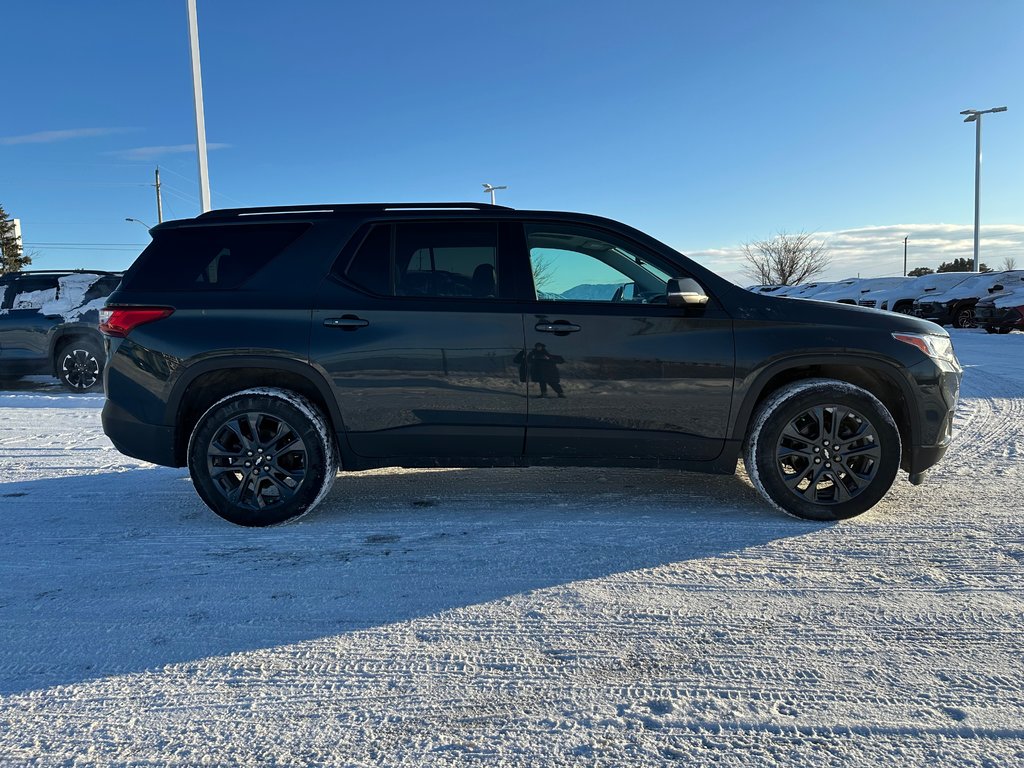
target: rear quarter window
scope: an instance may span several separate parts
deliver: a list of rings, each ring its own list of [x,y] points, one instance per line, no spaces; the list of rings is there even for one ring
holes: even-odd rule
[[[289,223],[194,227],[185,227],[156,232],[152,241],[121,280],[124,290],[153,291],[227,290],[241,286],[271,261],[308,229],[308,223]]]

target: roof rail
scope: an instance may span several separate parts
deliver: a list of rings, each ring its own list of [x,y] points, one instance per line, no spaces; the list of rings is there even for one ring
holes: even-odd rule
[[[376,211],[381,212],[392,210],[429,210],[433,209],[450,210],[513,210],[507,206],[493,205],[487,203],[461,202],[421,203],[404,202],[400,203],[371,203],[277,206],[221,209],[209,211],[198,216],[199,219],[224,219],[245,216],[254,216],[284,214],[314,214]]]
[[[75,269],[51,270],[20,270],[4,273],[0,277],[11,275],[47,275],[56,274],[60,275],[77,274],[117,275],[123,275],[123,271],[114,271],[94,269],[84,269],[79,268]]]

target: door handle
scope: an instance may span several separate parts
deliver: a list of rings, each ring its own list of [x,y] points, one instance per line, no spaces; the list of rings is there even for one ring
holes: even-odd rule
[[[557,321],[550,323],[536,323],[535,330],[539,332],[562,334],[577,332],[581,330],[581,326],[565,321]]]
[[[354,315],[345,315],[338,318],[328,318],[324,320],[324,326],[330,328],[337,328],[348,331],[353,331],[369,325],[369,321],[358,317]]]

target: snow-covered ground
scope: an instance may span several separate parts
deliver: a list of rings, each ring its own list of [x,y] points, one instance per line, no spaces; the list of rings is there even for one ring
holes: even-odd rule
[[[630,470],[388,470],[341,476],[324,505],[297,524],[263,531],[232,527],[204,509],[184,472],[141,464],[117,454],[100,431],[98,396],[68,396],[43,379],[4,386],[0,400],[0,764],[243,765],[655,764],[679,760],[688,765],[1023,765],[1024,752],[1024,336],[958,332],[953,337],[966,371],[956,445],[923,487],[911,487],[903,477],[876,510],[842,525],[810,524],[779,515],[760,501],[745,478]]]

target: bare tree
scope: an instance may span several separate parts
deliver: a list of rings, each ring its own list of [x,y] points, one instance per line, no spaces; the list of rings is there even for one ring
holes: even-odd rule
[[[1015,257],[1008,256],[1003,259],[1002,267],[1004,271],[1014,270],[1016,267],[1016,261]]]
[[[772,239],[745,243],[742,248],[745,263],[744,274],[762,284],[795,285],[803,283],[827,270],[831,260],[826,242],[815,240],[812,234],[802,233],[791,235],[785,232],[779,232]]]
[[[539,291],[553,278],[554,266],[546,256],[538,253],[531,253],[531,260],[534,284],[535,289]]]

